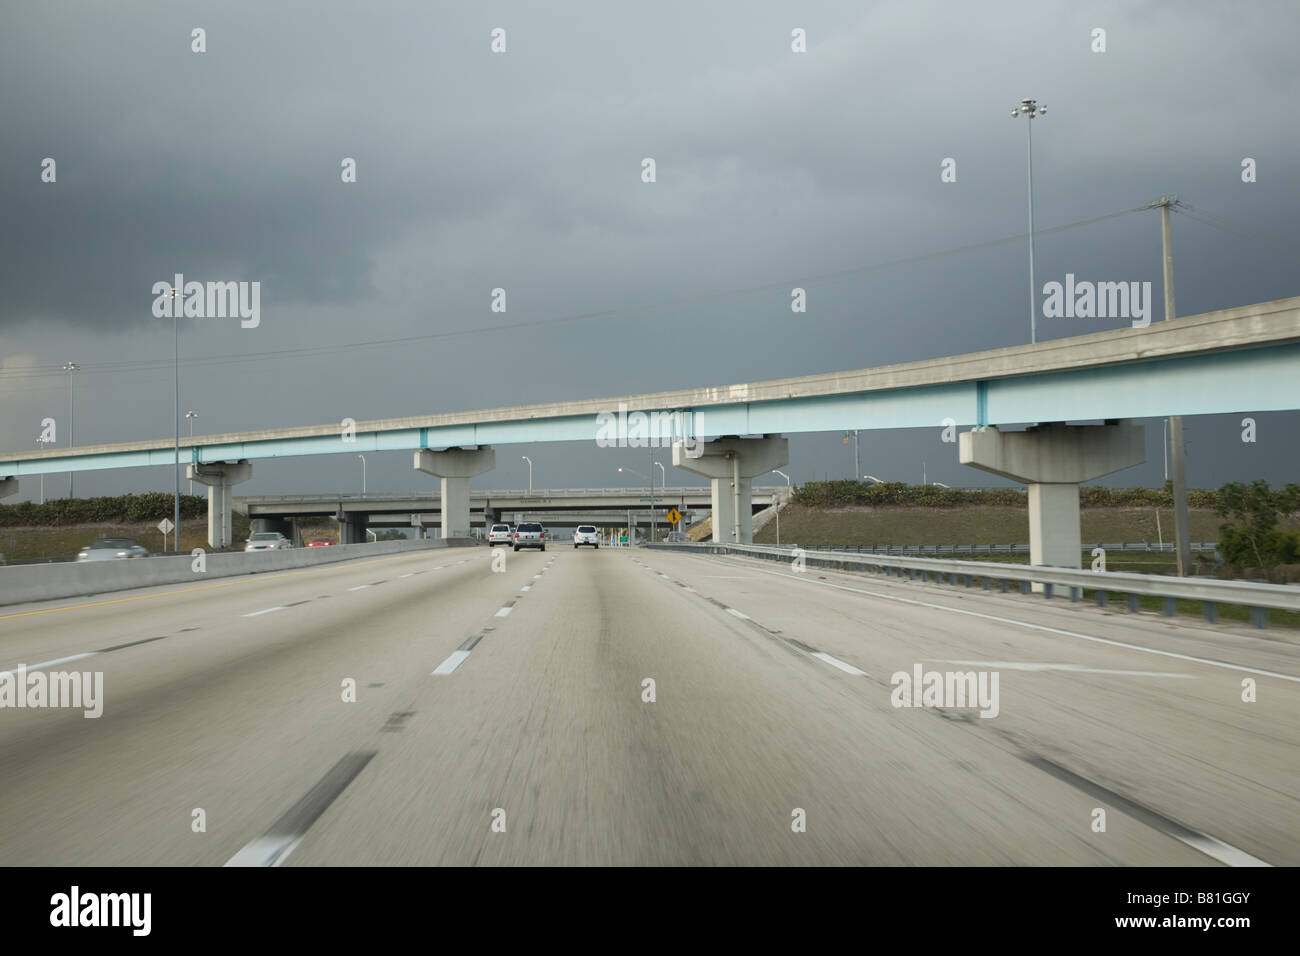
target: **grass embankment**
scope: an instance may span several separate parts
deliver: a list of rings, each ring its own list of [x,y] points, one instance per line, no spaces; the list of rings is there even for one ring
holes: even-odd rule
[[[163,552],[163,535],[152,522],[104,522],[52,527],[0,527],[0,552],[7,562],[74,558],[78,551],[98,538],[105,537],[129,538],[154,553]],[[205,519],[183,519],[180,538],[182,552],[196,548],[210,549],[207,543],[207,523]],[[235,513],[232,522],[232,534],[237,546],[241,547],[248,534],[249,524],[247,517]],[[170,551],[174,546],[169,534],[167,544]]]
[[[913,506],[811,508],[791,502],[780,511],[781,541],[796,542],[804,547],[894,545],[974,544],[979,545],[1029,543],[1028,511],[1023,506],[971,505],[948,508]],[[1166,543],[1173,539],[1173,511],[1160,508],[1158,533],[1155,508],[1087,508],[1080,511],[1083,542],[1156,542],[1161,536]],[[1190,510],[1191,541],[1216,541],[1223,519],[1207,508]],[[776,522],[772,521],[755,534],[755,543],[775,544]]]

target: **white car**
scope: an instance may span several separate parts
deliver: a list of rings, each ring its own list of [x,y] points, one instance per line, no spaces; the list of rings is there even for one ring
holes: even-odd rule
[[[508,546],[512,545],[513,533],[509,525],[505,524],[493,524],[488,534],[488,543],[490,546],[499,544]]]
[[[258,532],[250,535],[245,547],[245,552],[250,552],[272,550],[282,550],[292,548],[292,543],[280,532]]]
[[[581,525],[576,528],[573,537],[574,548],[576,549],[581,546],[589,545],[597,549],[599,548],[599,534],[597,528],[592,525]]]
[[[149,552],[132,540],[123,538],[101,538],[79,551],[76,560],[80,562],[127,559],[146,557]]]

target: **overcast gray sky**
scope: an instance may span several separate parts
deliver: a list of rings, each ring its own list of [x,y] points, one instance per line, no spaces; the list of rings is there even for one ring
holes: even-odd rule
[[[1190,314],[1300,294],[1296,37],[1300,11],[1294,2],[745,2],[567,3],[48,2],[6,5],[0,16],[0,449],[34,448],[41,418],[68,416],[66,361],[75,361],[77,444],[172,435],[172,321],[152,317],[153,283],[186,278],[261,282],[261,326],[243,330],[237,320],[187,320],[182,327],[182,409],[198,410],[197,433],[377,418],[755,380],[866,367],[1027,342],[1027,245],[1021,240],[902,264],[887,264],[1025,232],[1025,121],[1009,114],[1024,96],[1049,105],[1034,127],[1036,218],[1040,230],[1121,211],[1173,192],[1234,230],[1174,217],[1178,312]],[[1160,321],[1159,214],[1138,212],[1038,237],[1037,278],[1152,281]],[[1242,445],[1238,415],[1188,421],[1190,484],[1208,488],[1238,477],[1296,481],[1295,413],[1259,415],[1259,443]],[[649,453],[568,445],[504,446],[478,487],[523,487],[532,456],[537,487],[620,485],[619,463],[649,472]],[[863,433],[863,471],[893,479],[965,485],[1000,481],[960,465],[936,429]],[[241,494],[360,489],[360,464],[351,455],[257,463]],[[853,476],[852,450],[835,434],[791,437],[794,480]],[[409,452],[367,456],[370,491],[426,488],[435,479],[412,472]],[[171,488],[168,469],[82,475],[79,495]],[[1148,427],[1149,463],[1109,482],[1156,485],[1163,479],[1159,421]],[[1040,319],[1040,339],[1120,327],[1126,320]],[[808,313],[790,312],[790,287],[807,288]],[[660,453],[673,483],[699,483]],[[641,182],[642,158],[656,159],[657,183]],[[341,182],[343,158],[356,159],[357,183]],[[496,287],[507,290],[507,313],[489,310]],[[506,53],[491,52],[491,30],[506,30]],[[1258,182],[1242,183],[1244,157],[1256,160]],[[944,158],[956,160],[957,182],[940,182]],[[793,29],[806,30],[807,53],[791,52]],[[191,52],[193,28],[206,30],[206,53]],[[41,182],[44,158],[56,160],[57,182]],[[1093,29],[1105,29],[1106,52],[1093,52]]]

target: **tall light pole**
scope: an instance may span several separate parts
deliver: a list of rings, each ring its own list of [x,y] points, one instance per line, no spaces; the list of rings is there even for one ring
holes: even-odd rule
[[[530,497],[532,494],[533,468],[533,464],[531,460],[528,456],[521,456],[521,459],[528,463],[529,473],[528,493]]]
[[[1012,109],[1013,118],[1025,115],[1028,121],[1027,152],[1029,228],[1029,280],[1031,331],[1031,343],[1036,342],[1037,293],[1035,285],[1034,268],[1034,226],[1032,172],[1032,122],[1037,116],[1046,114],[1046,105],[1040,107],[1034,99],[1023,99],[1019,107]]]
[[[190,431],[189,436],[191,439],[191,445],[192,445],[194,421],[198,417],[198,413],[193,410],[188,410],[185,415],[186,419],[188,419],[190,423]],[[193,496],[193,480],[190,478],[189,485],[189,494]]]
[[[363,482],[362,497],[366,496],[366,463],[365,456],[359,453],[357,457],[361,460],[363,467]]]
[[[179,400],[179,316],[184,292],[172,287],[168,292],[171,299],[171,307],[174,329],[174,533],[174,550],[179,551],[180,519],[179,493],[180,489],[179,466],[179,435],[180,423]]]
[[[1186,482],[1186,459],[1182,416],[1171,416],[1167,418],[1168,440],[1166,449],[1172,459],[1172,468],[1177,570],[1179,576],[1187,576],[1191,570],[1191,559],[1189,517]],[[1176,316],[1170,220],[1170,208],[1180,206],[1177,196],[1164,196],[1150,204],[1149,208],[1161,208],[1162,266],[1164,293],[1164,322],[1172,321]]]
[[[42,471],[40,478],[40,504],[44,505],[44,472]],[[47,438],[43,436],[38,436],[37,440],[40,446],[42,451],[45,450],[45,446],[53,441]]]
[[[863,479],[868,479],[880,484],[884,484],[885,482],[875,476],[867,474],[862,475]]]
[[[69,373],[69,447],[75,446],[75,429],[73,376],[80,366],[72,362],[66,362],[62,369]],[[70,500],[73,496],[73,482],[74,472],[69,471],[69,489],[68,496]]]

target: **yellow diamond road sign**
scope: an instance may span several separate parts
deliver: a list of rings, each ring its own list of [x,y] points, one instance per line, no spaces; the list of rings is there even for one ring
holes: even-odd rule
[[[668,512],[666,517],[670,523],[675,524],[679,522],[681,518],[681,514],[674,508]]]

